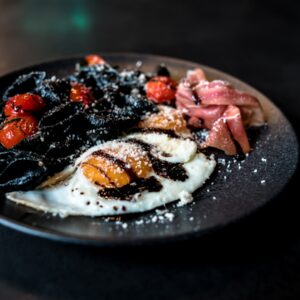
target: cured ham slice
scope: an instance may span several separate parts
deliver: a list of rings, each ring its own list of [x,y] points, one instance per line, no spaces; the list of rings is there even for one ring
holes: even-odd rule
[[[199,68],[196,69],[187,71],[187,75],[186,79],[191,85],[198,84],[200,81],[205,80],[206,80],[206,78],[205,74],[203,70]]]
[[[228,83],[224,81],[219,80],[215,80],[211,82],[206,81],[202,81],[194,88],[195,92],[200,100],[202,105],[223,105],[252,106],[256,107],[260,106],[258,100],[254,97],[246,93],[235,90],[233,86]]]
[[[251,151],[245,127],[264,125],[265,121],[261,105],[257,98],[249,94],[235,89],[230,83],[221,80],[207,81],[204,73],[200,68],[192,71],[187,71],[187,77],[179,85],[176,94],[176,107],[181,110],[189,117],[188,125],[198,128],[205,128],[210,130],[207,138],[202,147],[212,147],[220,149],[229,155],[236,155],[236,149],[234,141],[239,144],[245,154]]]
[[[265,120],[264,116],[263,111],[260,105],[258,107],[244,106],[240,106],[241,113],[242,115],[242,119],[245,126],[247,127],[254,126],[252,127],[259,126],[263,126],[261,125],[265,124]]]
[[[203,145],[203,147],[211,147],[219,149],[225,152],[225,154],[230,155],[235,155],[237,154],[236,147],[232,139],[230,132],[224,119],[221,118],[216,121],[207,138]]]
[[[215,105],[205,107],[205,106],[195,106],[188,108],[189,116],[194,117],[202,119],[205,128],[210,129],[213,127],[214,122],[220,118],[223,114],[226,109],[226,106],[220,105],[221,106]]]
[[[190,85],[186,80],[185,82],[181,82],[178,86],[176,93],[176,104],[177,108],[182,110],[186,109],[190,106],[194,107],[196,104],[196,102],[194,98],[193,92]]]
[[[188,121],[188,125],[189,125],[194,128],[203,128],[203,124],[202,120],[196,117],[191,117]]]
[[[244,153],[248,153],[251,149],[249,143],[248,137],[242,121],[240,110],[237,106],[235,106],[229,105],[223,115],[223,117],[227,124],[234,139],[238,142],[242,149]]]

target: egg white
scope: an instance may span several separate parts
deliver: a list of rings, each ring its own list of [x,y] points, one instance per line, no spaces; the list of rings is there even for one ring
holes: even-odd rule
[[[59,215],[63,217],[70,215],[101,216],[120,215],[120,214],[144,212],[158,207],[176,200],[178,200],[180,193],[185,192],[192,193],[204,184],[214,170],[216,163],[214,159],[209,159],[203,154],[197,152],[197,147],[195,142],[189,139],[178,139],[170,137],[162,133],[136,133],[123,138],[135,138],[156,146],[159,150],[152,154],[163,160],[182,163],[187,173],[188,177],[185,181],[176,181],[161,177],[153,172],[148,176],[155,176],[162,185],[162,189],[157,192],[151,192],[147,191],[134,195],[130,201],[126,200],[104,199],[98,195],[99,187],[87,179],[83,174],[79,165],[83,161],[94,151],[112,146],[116,147],[116,143],[120,143],[120,141],[112,141],[92,147],[80,156],[76,161],[74,165],[68,167],[45,182],[37,190],[22,192],[13,192],[6,194],[7,198],[17,203],[25,205],[46,212]],[[167,157],[162,154],[163,152],[168,153]]]

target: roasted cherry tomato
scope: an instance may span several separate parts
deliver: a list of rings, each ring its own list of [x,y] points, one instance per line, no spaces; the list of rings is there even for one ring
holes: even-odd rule
[[[84,85],[79,83],[74,83],[71,88],[70,95],[70,97],[71,101],[76,102],[82,102],[85,106],[93,102],[94,100],[94,98],[90,89]]]
[[[170,78],[165,76],[156,76],[151,79],[146,85],[146,94],[148,98],[149,99],[156,103],[161,103],[169,101],[175,98],[176,88],[176,82]]]
[[[105,61],[101,56],[92,54],[91,55],[87,55],[85,58],[86,61],[88,65],[103,64],[105,63]]]
[[[4,107],[4,115],[8,117],[12,117],[10,116],[17,117],[27,115],[44,109],[45,107],[45,102],[40,96],[29,93],[24,93],[26,94],[19,94],[12,97],[8,100]]]
[[[23,140],[27,137],[32,135],[37,132],[38,124],[37,120],[33,116],[27,115],[29,116],[16,117],[12,117],[7,119],[2,126],[0,130],[0,142],[4,147],[8,149],[12,148]]]

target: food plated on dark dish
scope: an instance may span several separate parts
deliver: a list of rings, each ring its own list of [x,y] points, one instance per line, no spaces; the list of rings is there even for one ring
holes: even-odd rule
[[[130,223],[148,225],[158,222],[172,221],[180,211],[189,210],[198,202],[204,201],[198,195],[208,194],[221,184],[224,190],[231,185],[230,180],[231,173],[241,169],[253,157],[259,156],[264,169],[268,159],[261,153],[260,144],[266,145],[269,140],[269,119],[263,97],[243,89],[228,78],[211,76],[211,70],[197,66],[185,68],[184,72],[168,65],[168,59],[155,60],[150,70],[144,67],[144,61],[137,56],[135,64],[119,66],[115,60],[97,55],[88,55],[73,61],[73,70],[69,69],[57,74],[47,68],[20,73],[2,89],[0,141],[0,191],[5,196],[7,205],[27,209],[35,214],[46,215],[50,218],[57,219],[84,216],[96,221],[119,224],[124,231]],[[257,168],[245,170],[245,175],[250,177],[260,171],[257,163]],[[266,186],[266,177],[258,178],[257,185]],[[218,192],[208,196],[216,203]],[[187,217],[189,222],[194,221],[195,215]],[[130,222],[125,221],[130,214]],[[176,202],[170,207],[169,202]],[[148,211],[153,211],[149,217]]]
[[[2,168],[0,181],[2,191],[8,191],[7,198],[18,203],[62,216],[73,215],[102,216],[142,212],[156,208],[180,198],[179,205],[192,201],[192,193],[203,185],[213,172],[216,162],[214,157],[203,154],[202,149],[210,147],[220,149],[228,155],[238,155],[237,146],[243,154],[248,154],[251,150],[246,130],[250,126],[260,126],[265,125],[263,112],[258,99],[247,93],[236,90],[230,83],[220,80],[208,81],[202,69],[188,70],[186,76],[176,81],[165,66],[159,65],[155,73],[145,73],[137,68],[120,70],[111,66],[99,55],[88,55],[83,62],[79,62],[73,73],[64,78],[50,77],[44,72],[33,72],[19,76],[13,84],[8,87],[3,96],[2,122],[0,132]]]

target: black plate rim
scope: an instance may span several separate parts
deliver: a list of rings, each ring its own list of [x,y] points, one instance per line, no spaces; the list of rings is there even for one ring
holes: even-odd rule
[[[28,235],[33,236],[40,238],[44,238],[52,241],[56,241],[68,244],[74,244],[90,246],[105,247],[109,247],[107,248],[118,246],[126,247],[135,246],[143,246],[157,244],[161,244],[161,245],[169,243],[180,242],[193,238],[197,238],[207,234],[208,232],[211,233],[218,230],[230,225],[237,223],[241,220],[248,217],[251,214],[255,212],[262,207],[257,208],[239,218],[234,219],[230,222],[221,223],[211,228],[203,229],[199,231],[186,233],[177,234],[176,236],[168,235],[146,238],[133,239],[129,238],[125,239],[120,238],[118,239],[103,238],[99,239],[69,234],[59,233],[52,229],[50,230],[45,229],[32,226],[16,221],[12,221],[8,218],[4,216],[0,215],[0,224],[6,227]]]
[[[187,233],[182,233],[174,235],[168,235],[152,237],[134,239],[126,237],[126,239],[120,238],[116,239],[112,238],[92,238],[80,235],[65,234],[58,232],[53,229],[49,230],[29,225],[23,223],[6,217],[0,214],[0,224],[6,227],[23,233],[41,238],[45,238],[54,241],[84,245],[90,245],[103,247],[124,246],[134,246],[154,244],[165,244],[169,242],[174,242],[187,240],[191,238],[196,238],[205,235],[209,232],[214,232],[225,227],[237,223],[255,213],[267,205],[272,199],[272,198],[251,210],[244,212],[244,214],[229,221],[221,222],[213,227]],[[295,138],[297,142],[297,150],[298,155],[295,167],[290,177],[286,179],[287,184],[282,187],[279,193],[283,192],[282,191],[294,175],[299,163],[299,145],[298,140],[292,125],[285,115],[276,104],[275,104],[264,94],[249,84],[223,71],[208,66],[204,64],[183,59],[145,53],[123,52],[101,52],[101,56],[105,57],[106,56],[124,56],[134,58],[146,57],[149,58],[164,60],[171,60],[178,63],[189,65],[197,65],[203,67],[213,73],[220,73],[229,79],[242,84],[248,88],[259,94],[272,104],[277,109],[280,111]],[[31,65],[22,66],[21,68],[13,69],[0,75],[0,77],[8,76],[14,73],[26,72],[33,69],[37,68],[41,65],[62,62],[68,60],[79,60],[87,54],[78,55],[64,56],[44,61],[39,61]]]

